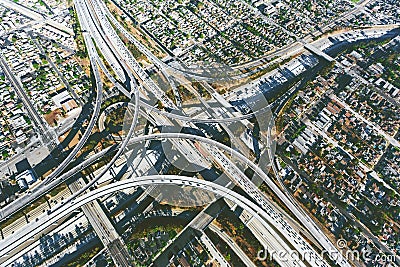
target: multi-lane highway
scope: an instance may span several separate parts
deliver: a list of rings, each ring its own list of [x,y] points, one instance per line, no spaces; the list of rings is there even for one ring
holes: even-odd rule
[[[96,97],[94,104],[95,106],[94,111],[92,115],[88,125],[85,130],[79,142],[75,145],[73,149],[63,161],[57,167],[49,176],[45,178],[43,182],[47,184],[51,182],[70,164],[71,160],[73,160],[76,155],[86,143],[86,142],[90,136],[99,116],[102,101],[103,97],[103,85],[97,65],[97,59],[93,56],[94,50],[93,46],[88,49],[89,53],[90,60],[95,79]],[[84,34],[86,43],[92,41],[85,36]]]
[[[213,224],[209,224],[209,229],[219,236],[234,252],[247,267],[256,267],[256,266],[253,262],[241,248],[237,245],[233,239],[220,228]]]
[[[114,145],[103,150],[91,156],[81,163],[74,167],[69,170],[50,183],[46,184],[42,183],[32,189],[26,194],[19,198],[10,205],[3,207],[0,211],[0,221],[4,220],[8,218],[42,196],[50,191],[54,188],[67,180],[105,156],[119,147],[118,145]]]
[[[165,100],[165,94],[163,94],[151,80],[149,80],[148,76],[140,67],[118,37],[111,25],[102,12],[100,5],[92,4],[91,6],[95,12],[97,19],[101,22],[99,23],[91,21],[86,22],[96,24],[98,28],[101,24],[103,30],[108,33],[108,38],[112,46],[116,47],[116,52],[121,54],[124,60],[141,80],[144,84],[152,89],[152,93],[156,92],[156,97],[166,106],[174,109],[176,108],[170,100]],[[220,165],[228,172],[232,172],[231,177],[235,179],[239,175],[241,178],[239,183],[256,201],[260,203],[264,200],[263,194],[259,192],[259,189],[251,185],[252,183],[247,181],[247,177],[239,170],[227,159],[220,152],[210,147],[205,150],[211,151],[211,155],[216,159],[220,161]],[[275,186],[275,191],[279,192],[278,196],[286,198],[286,202],[289,202],[285,196],[268,177],[270,187],[271,186]],[[310,218],[304,218],[304,214],[300,212],[296,212],[297,216],[299,216],[302,221],[309,222]],[[312,234],[316,237],[321,236],[322,232],[318,229],[313,228]],[[324,247],[334,248],[333,244],[325,241]],[[87,6],[86,2],[78,1],[77,5]],[[342,258],[341,263],[344,266],[349,263]],[[284,203],[291,205],[293,207],[294,205],[290,203]],[[247,189],[246,185],[252,187]],[[315,239],[319,240],[322,238],[317,238]],[[118,49],[122,50],[118,52]],[[292,241],[293,245],[294,241]]]
[[[244,188],[250,193],[257,202],[262,204],[263,209],[261,210],[265,215],[261,223],[271,232],[280,232],[272,236],[281,237],[276,243],[279,244],[279,248],[289,249],[287,242],[290,242],[301,254],[313,255],[313,259],[317,259],[321,261],[323,265],[317,265],[310,258],[308,262],[311,266],[329,266],[321,259],[319,259],[319,255],[313,250],[311,246],[307,244],[305,240],[287,224],[283,218],[267,203],[267,200],[258,195],[254,185],[251,182],[246,184]],[[260,175],[265,175],[262,170],[251,161],[238,152],[215,141],[202,137],[187,134],[167,133],[160,133],[162,134],[157,134],[135,137],[132,141],[141,142],[146,140],[150,140],[164,138],[188,138],[192,140],[196,140],[213,145],[226,150],[233,154],[250,166]],[[69,202],[74,202],[74,200],[70,200]],[[301,239],[301,242],[297,241]]]
[[[97,200],[93,201],[93,202],[83,205],[82,209],[85,215],[88,219],[90,223],[100,240],[103,244],[105,248],[107,248],[116,265],[119,267],[131,267],[131,260],[127,249],[122,239],[99,204]],[[84,187],[85,183],[83,179],[80,178],[75,181],[68,186],[74,194]]]
[[[17,2],[9,0],[0,0],[0,4],[4,5],[6,7],[14,10],[21,13],[22,14],[37,21],[38,20],[42,20],[47,24],[55,28],[67,33],[71,35],[75,35],[72,29],[67,27],[66,26],[51,19],[47,18],[46,18],[41,14],[35,11],[17,3]]]
[[[292,212],[311,234],[341,267],[350,265],[332,243],[295,201],[279,188],[259,167],[237,151],[210,139],[186,134],[166,133],[136,137],[132,138],[140,114],[155,125],[166,126],[183,125],[195,128],[194,122],[215,123],[226,123],[244,120],[265,112],[264,108],[247,115],[230,114],[227,118],[194,119],[187,116],[174,114],[159,110],[139,98],[147,100],[155,97],[166,107],[175,110],[181,110],[180,101],[175,105],[141,67],[121,40],[110,22],[143,52],[167,78],[169,82],[173,83],[167,71],[171,68],[156,57],[125,30],[112,15],[103,2],[96,0],[75,0],[74,2],[83,33],[95,77],[97,92],[94,112],[82,138],[65,160],[46,178],[46,182],[36,188],[18,205],[12,208],[2,209],[0,215],[4,218],[56,185],[78,172],[103,155],[99,153],[61,176],[64,170],[86,142],[98,118],[102,99],[102,84],[98,69],[98,65],[113,84],[124,94],[130,98],[133,92],[135,100],[131,126],[125,139],[117,148],[117,153],[102,171],[86,185],[74,189],[74,195],[48,214],[44,214],[39,221],[43,224],[32,222],[13,235],[0,242],[0,256],[7,258],[26,240],[30,238],[36,239],[45,227],[55,222],[72,210],[87,204],[87,199],[94,199],[102,195],[129,187],[162,184],[172,184],[198,187],[221,195],[243,207],[252,215],[248,220],[249,227],[256,233],[256,237],[276,250],[290,251],[293,247],[298,253],[311,255],[303,261],[289,264],[277,261],[283,266],[327,266],[327,264],[299,233],[292,228],[282,214],[276,210],[266,197],[232,161],[223,152],[229,152],[252,168],[267,184],[278,197]],[[226,188],[212,183],[187,177],[163,176],[142,177],[134,181],[124,181],[105,186],[90,192],[85,191],[102,177],[125,151],[126,146],[131,143],[168,138],[180,153],[192,163],[198,163],[205,167],[211,162],[217,164],[231,179],[234,183],[242,188],[253,201],[233,192]],[[104,220],[92,219],[105,216],[86,206],[84,210],[99,236],[104,237],[111,253],[115,253],[114,260],[118,265],[126,265],[126,252],[118,236],[111,233]],[[98,55],[96,46],[116,75],[118,80],[127,83],[132,91],[126,89],[111,75]],[[311,45],[308,49],[315,53],[326,57],[325,53]],[[227,102],[219,95],[212,91],[214,98],[225,106]],[[206,78],[177,70],[179,74],[187,75],[206,81]],[[192,144],[196,142],[209,157],[203,158],[197,147]],[[171,119],[179,120],[184,122],[173,123]],[[134,82],[139,80],[139,86]]]
[[[0,262],[3,262],[20,248],[28,240],[33,241],[40,237],[40,233],[50,226],[80,207],[113,192],[133,187],[152,185],[174,185],[195,187],[203,189],[224,197],[235,203],[239,206],[245,209],[265,227],[274,233],[274,231],[266,220],[271,217],[265,210],[260,210],[258,206],[250,200],[239,194],[224,187],[211,182],[190,177],[169,175],[155,175],[153,176],[145,176],[137,178],[134,180],[124,180],[110,184],[89,192],[73,201],[61,203],[49,213],[43,215],[37,221],[33,222],[19,230],[13,235],[0,242]],[[310,265],[321,266],[328,266],[319,255],[311,255],[309,261]],[[286,244],[279,234],[276,234],[275,237],[281,245],[290,251]],[[304,242],[301,246],[305,247],[310,246]]]

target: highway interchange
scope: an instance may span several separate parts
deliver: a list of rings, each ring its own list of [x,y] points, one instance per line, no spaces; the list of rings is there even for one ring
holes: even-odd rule
[[[107,9],[104,2],[96,0],[75,0],[74,2],[87,48],[95,80],[96,95],[93,113],[88,125],[78,143],[70,153],[44,181],[41,185],[34,189],[15,206],[5,208],[0,211],[1,218],[5,219],[25,205],[76,174],[112,150],[118,151],[100,173],[95,176],[88,184],[76,187],[72,196],[55,207],[35,221],[22,228],[13,235],[0,242],[0,262],[4,262],[21,248],[25,242],[35,240],[50,227],[75,210],[101,197],[116,191],[134,187],[171,184],[194,187],[209,191],[228,199],[246,210],[256,221],[254,228],[260,227],[259,238],[268,235],[268,242],[272,249],[279,251],[283,250],[289,252],[294,248],[302,255],[311,255],[298,262],[287,262],[274,259],[282,266],[330,266],[319,254],[291,225],[288,221],[242,171],[223,152],[227,152],[252,168],[255,172],[268,186],[327,252],[332,260],[336,261],[339,266],[350,266],[349,262],[344,258],[330,240],[294,200],[288,192],[277,186],[261,168],[238,151],[211,139],[195,135],[175,133],[165,133],[136,136],[135,130],[140,115],[155,125],[175,125],[196,128],[195,123],[227,123],[246,120],[270,110],[268,106],[249,114],[236,116],[230,112],[225,100],[220,100],[230,117],[216,118],[210,114],[209,118],[194,118],[187,116],[182,112],[176,114],[159,110],[148,102],[155,97],[166,107],[172,110],[180,110],[179,99],[175,105],[141,67],[118,36],[111,23],[139,48],[167,78],[174,72],[204,81],[211,79],[171,68],[156,57],[123,28]],[[163,175],[145,176],[116,182],[88,191],[128,150],[129,145],[146,141],[168,139],[188,161],[203,166],[207,166],[207,160],[201,159],[202,151],[207,153],[210,161],[219,165],[237,186],[241,187],[251,199],[245,197],[223,186],[206,181],[184,176],[169,176]],[[67,172],[63,172],[88,140],[99,117],[100,107],[103,100],[103,86],[100,76],[99,67],[121,93],[132,99],[131,104],[129,129],[122,143],[97,153]],[[99,56],[96,47],[97,47],[117,77],[112,77]],[[118,266],[127,266],[126,256],[113,259]],[[124,250],[123,245],[119,244],[116,252]],[[107,241],[107,245],[119,238],[115,237]],[[278,173],[274,164],[271,164],[274,174]],[[312,51],[315,47],[304,45]],[[268,155],[272,163],[273,155]],[[312,52],[321,53],[320,49]],[[196,148],[195,141],[201,149]],[[91,212],[87,209],[85,214]]]
[[[50,213],[42,216],[39,221],[31,222],[30,227],[26,227],[21,231],[16,232],[12,237],[7,239],[4,248],[2,243],[2,254],[3,258],[8,256],[13,250],[18,250],[19,246],[23,245],[25,240],[35,240],[43,230],[56,223],[64,217],[80,207],[95,200],[100,197],[111,193],[115,191],[138,186],[170,184],[182,185],[195,187],[210,191],[216,194],[228,199],[244,208],[267,228],[272,232],[274,231],[271,227],[265,220],[270,217],[268,211],[260,210],[258,206],[251,201],[241,195],[214,183],[189,177],[179,176],[157,175],[155,176],[143,177],[116,182],[112,184],[98,188],[66,204],[62,203]],[[309,263],[318,266],[328,266],[325,262],[316,255],[310,254]],[[274,248],[278,251],[282,248],[291,251],[285,242],[279,241],[279,236],[275,236],[277,240],[271,241],[281,245]],[[300,236],[296,241],[303,247],[310,247]],[[288,263],[282,262],[280,263],[284,266]],[[293,266],[294,263],[291,263],[287,266]],[[305,266],[301,262],[299,266]]]

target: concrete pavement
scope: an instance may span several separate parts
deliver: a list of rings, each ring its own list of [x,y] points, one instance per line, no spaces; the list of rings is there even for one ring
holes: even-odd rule
[[[107,248],[115,264],[119,267],[128,267],[132,265],[129,253],[122,239],[117,232],[109,219],[105,213],[100,206],[97,200],[93,201],[93,202],[86,204],[81,207],[85,215],[92,226],[97,235],[103,244],[105,248]],[[68,185],[73,194],[77,192],[85,185],[85,183],[82,178],[81,178]]]

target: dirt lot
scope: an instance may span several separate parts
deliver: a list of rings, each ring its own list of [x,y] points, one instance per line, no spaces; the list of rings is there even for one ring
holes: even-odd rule
[[[59,117],[62,116],[62,113],[60,109],[55,109],[57,110],[52,111],[48,114],[45,114],[44,117],[47,123],[51,126],[55,126]]]

